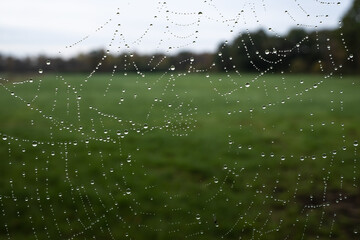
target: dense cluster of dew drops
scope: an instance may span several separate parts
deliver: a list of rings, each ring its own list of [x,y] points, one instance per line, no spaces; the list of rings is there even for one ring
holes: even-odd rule
[[[254,211],[261,215],[268,215],[268,220],[262,223],[264,227],[253,230],[253,236],[264,239],[273,232],[281,232],[284,222],[291,221],[295,228],[301,223],[305,240],[307,233],[307,220],[314,210],[325,214],[325,209],[346,200],[347,196],[340,193],[330,201],[326,197],[329,178],[336,177],[340,187],[346,184],[359,191],[357,175],[357,140],[348,141],[344,130],[336,148],[319,154],[307,152],[300,156],[283,154],[280,149],[258,149],[257,144],[244,144],[230,133],[223,139],[228,145],[229,151],[261,153],[256,169],[247,169],[240,157],[231,163],[226,162],[210,180],[202,183],[205,199],[194,195],[182,196],[162,190],[162,185],[149,185],[142,188],[129,186],[127,182],[152,176],[152,169],[147,169],[136,158],[136,152],[143,151],[140,145],[131,150],[124,150],[123,142],[134,136],[145,136],[155,131],[164,131],[176,138],[189,138],[197,127],[198,118],[213,118],[212,106],[201,110],[186,89],[177,89],[177,84],[183,79],[196,74],[211,87],[217,97],[208,102],[224,100],[224,117],[241,116],[248,119],[248,124],[238,125],[245,135],[253,130],[252,120],[257,114],[272,111],[272,107],[280,108],[290,101],[307,104],[311,103],[308,93],[327,85],[326,80],[336,74],[341,79],[341,66],[333,61],[333,72],[322,72],[322,81],[310,84],[304,79],[288,84],[286,72],[279,73],[277,86],[270,91],[277,91],[280,97],[276,102],[263,102],[260,106],[251,104],[251,98],[245,104],[239,100],[230,111],[226,104],[233,106],[230,99],[242,94],[252,88],[266,96],[269,91],[265,78],[273,69],[260,69],[254,65],[258,71],[251,80],[236,69],[225,69],[222,79],[212,72],[215,63],[203,69],[197,69],[191,65],[197,60],[193,58],[186,59],[190,66],[187,72],[180,72],[171,64],[167,71],[160,73],[155,81],[148,81],[148,74],[137,68],[132,49],[142,44],[157,25],[157,19],[164,19],[167,23],[158,45],[168,49],[166,55],[189,47],[195,47],[202,33],[197,30],[204,22],[216,22],[225,26],[235,37],[240,35],[251,39],[250,31],[237,33],[237,29],[255,21],[261,24],[261,12],[266,11],[266,4],[262,1],[244,1],[243,8],[234,16],[224,16],[217,6],[218,2],[207,0],[202,5],[216,10],[218,15],[208,15],[205,10],[182,12],[170,8],[166,2],[159,2],[153,20],[143,32],[138,31],[138,39],[129,41],[126,32],[122,32],[122,25],[131,23],[118,22],[117,18],[122,14],[120,7],[114,14],[90,34],[65,47],[60,52],[75,48],[107,28],[113,29],[105,54],[98,62],[97,66],[80,81],[75,83],[66,75],[57,75],[54,80],[57,84],[46,107],[36,104],[42,98],[45,72],[52,67],[52,62],[48,59],[33,77],[14,82],[2,77],[0,85],[12,101],[23,106],[25,111],[38,116],[30,121],[30,126],[35,127],[45,122],[50,126],[44,136],[31,135],[27,138],[8,133],[6,129],[0,129],[1,144],[9,150],[1,155],[1,161],[6,161],[6,168],[19,175],[2,180],[10,191],[5,194],[0,191],[0,206],[1,230],[8,239],[13,239],[14,229],[10,224],[17,218],[20,225],[25,222],[32,225],[31,239],[39,239],[40,233],[45,232],[49,239],[78,239],[91,231],[107,233],[108,239],[118,239],[113,233],[115,228],[121,228],[123,233],[121,239],[132,239],[133,228],[143,232],[159,232],[169,240],[174,233],[184,232],[184,239],[195,239],[209,231],[220,229],[219,236],[224,239],[236,232],[241,240],[241,229],[251,226],[257,221],[248,213]],[[161,95],[155,96],[141,122],[109,111],[109,107],[87,102],[85,97],[88,86],[98,73],[109,54],[118,54],[126,52],[126,63],[122,66],[113,65],[113,71],[103,82],[103,90],[99,90],[102,98],[115,108],[121,108],[127,101],[136,103],[142,96],[133,89],[116,89],[115,81],[124,81],[128,78],[136,79],[135,85],[148,91],[161,87]],[[303,210],[290,220],[272,218],[273,211],[264,212],[261,205],[268,201],[276,202],[281,206],[290,206],[298,200],[297,191],[303,181],[320,185],[323,190],[323,199],[310,195]],[[298,174],[288,177],[295,178],[295,186],[288,190],[292,197],[287,199],[279,197],[277,188],[286,180],[286,173],[279,170],[286,161],[319,161],[324,163],[322,178],[306,174],[306,170],[298,170]],[[248,61],[252,63],[252,59],[259,58],[268,63],[267,56],[274,55],[279,60],[271,62],[272,66],[286,62],[287,54],[295,54],[306,39],[289,49],[271,49],[248,56]],[[221,212],[214,210],[212,216],[204,215],[217,199],[228,203],[228,207],[237,213],[232,227],[225,230],[221,228]],[[314,26],[303,26],[291,9],[279,13],[283,18],[314,31],[330,16],[309,14],[299,1],[294,0],[294,5],[308,18],[313,18]],[[351,179],[344,180],[344,176],[332,176],[334,162],[341,162],[343,152],[352,156]],[[86,155],[82,157],[84,166],[95,164],[101,171],[101,181],[87,173],[81,173],[87,170],[72,162],[79,148],[86,149]],[[252,193],[253,200],[237,201],[223,194],[225,188],[232,188],[236,186]],[[345,130],[346,123],[329,120],[317,126],[315,121],[303,128],[297,129],[300,134],[305,131],[320,132],[323,126],[331,126]],[[65,191],[60,192],[52,188],[53,181],[54,161],[60,161],[64,175],[63,183]],[[332,89],[329,93],[329,111],[344,107],[342,89]],[[198,211],[189,211],[183,206],[172,207],[172,200],[180,197],[194,201],[202,198]],[[158,214],[159,209],[146,209],[147,202],[162,199],[162,208],[169,208],[175,217],[169,218]],[[130,215],[149,218],[155,217],[160,222],[149,225],[128,221],[123,212]],[[74,209],[57,210],[65,203],[77,206],[85,212],[80,218]],[[331,5],[336,8],[339,2],[313,1],[315,6]],[[29,99],[22,96],[24,85],[33,91],[33,98]],[[245,182],[237,181],[244,172],[252,172],[252,178]],[[261,182],[262,175],[274,174],[274,183]],[[72,232],[72,236],[64,235],[59,226],[65,223]],[[148,192],[149,199],[137,199],[137,191]],[[148,61],[154,72],[160,63],[166,59],[165,54],[161,62]],[[82,137],[74,141],[65,139],[67,134],[77,134]],[[66,104],[67,112],[57,115],[58,106]],[[275,162],[276,169],[260,164],[265,161]],[[320,216],[316,229],[321,231],[324,214]],[[168,45],[168,38],[176,38],[178,45]],[[24,208],[35,209],[30,215],[23,216]],[[175,218],[179,212],[189,216],[186,220]],[[97,163],[87,162],[87,156],[96,156]],[[268,31],[275,36],[283,37],[269,26]],[[190,33],[182,36],[175,31],[179,28]],[[225,81],[230,87],[224,92],[220,86]],[[118,203],[119,196],[128,200],[126,205]],[[330,219],[336,227],[337,217],[336,212]],[[126,72],[130,66],[138,69],[136,73]],[[117,149],[115,153],[107,153],[107,147]],[[118,92],[116,99],[111,99],[110,92]],[[43,227],[35,226],[34,221],[42,221]],[[244,19],[244,13],[251,15],[253,19]],[[315,120],[318,113],[308,112]],[[26,181],[31,178],[33,182],[29,188]],[[72,228],[73,221],[82,227]],[[266,225],[272,221],[273,226],[270,230]],[[319,66],[322,70],[322,59],[318,59]],[[207,189],[212,189],[212,195],[206,194]],[[353,58],[348,51],[348,62]],[[333,53],[329,47],[329,60]],[[347,49],[345,38],[342,46]],[[248,49],[245,44],[237,47]],[[222,58],[222,52],[217,52],[218,57]],[[318,44],[319,49],[328,47]],[[168,103],[163,99],[174,99]],[[157,122],[156,116],[163,116]],[[89,195],[98,197],[95,201]],[[56,236],[50,229],[55,228]],[[31,160],[26,156],[35,156]],[[332,236],[332,230],[327,235]]]

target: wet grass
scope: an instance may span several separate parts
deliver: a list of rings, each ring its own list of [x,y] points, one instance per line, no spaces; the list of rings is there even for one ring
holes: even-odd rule
[[[96,74],[87,81],[85,74],[35,76],[33,82],[18,82],[25,79],[17,76],[11,83],[3,83],[0,95],[1,134],[0,153],[1,220],[0,227],[1,238],[9,237],[13,239],[36,238],[112,239],[184,239],[217,239],[221,237],[228,239],[297,239],[303,236],[324,239],[331,237],[335,239],[354,238],[360,223],[353,217],[359,197],[359,163],[353,143],[360,137],[360,98],[358,77],[331,78],[325,79],[320,76],[302,75],[230,76],[214,74],[209,77],[200,74],[187,76],[150,74],[143,78],[137,75],[115,76]]]

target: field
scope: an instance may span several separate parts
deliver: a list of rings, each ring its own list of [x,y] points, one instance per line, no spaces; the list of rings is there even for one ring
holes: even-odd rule
[[[0,239],[8,239],[257,239],[354,239],[359,237],[360,225],[359,162],[356,141],[360,140],[360,82],[353,76],[324,78],[319,75],[290,75],[270,74],[262,76],[249,75],[201,74],[182,75],[175,72],[167,74],[127,75],[95,74],[91,76],[78,74],[23,76],[9,76],[9,82],[1,78],[0,99],[0,159]]]

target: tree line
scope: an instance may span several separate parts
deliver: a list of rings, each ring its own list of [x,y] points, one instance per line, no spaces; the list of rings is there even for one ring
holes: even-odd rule
[[[20,58],[0,55],[0,72],[11,72],[22,73],[36,71],[43,68],[48,72],[90,72],[95,69],[99,72],[112,72],[115,66],[117,71],[132,72],[167,71],[171,67],[178,71],[195,71],[204,69],[214,71],[223,71],[230,72],[234,71],[247,72],[280,71],[298,73],[314,73],[339,71],[343,73],[360,73],[360,0],[355,0],[351,8],[342,18],[340,28],[333,30],[325,30],[309,32],[299,28],[290,30],[284,37],[266,33],[271,31],[260,30],[250,33],[243,33],[230,42],[222,42],[215,53],[202,53],[182,52],[175,55],[156,54],[148,55],[133,53],[125,53],[116,55],[108,53],[104,50],[97,50],[75,56],[68,59],[58,58],[50,58],[51,66],[47,66],[46,62],[49,58],[44,56]]]

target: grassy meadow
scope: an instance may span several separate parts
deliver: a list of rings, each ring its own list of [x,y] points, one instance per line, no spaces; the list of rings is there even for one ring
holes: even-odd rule
[[[273,239],[354,239],[360,235],[360,199],[359,188],[360,172],[356,141],[360,140],[360,98],[358,77],[354,76],[324,78],[319,75],[288,75],[274,74],[258,75],[192,74],[186,75],[173,72],[165,74],[127,75],[115,73],[115,75],[96,73],[91,76],[80,74],[21,76],[11,76],[1,79],[0,98],[0,239]]]

